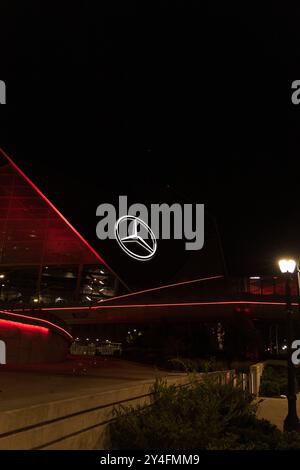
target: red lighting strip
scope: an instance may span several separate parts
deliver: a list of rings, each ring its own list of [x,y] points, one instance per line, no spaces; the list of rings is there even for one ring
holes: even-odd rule
[[[41,308],[40,311],[66,311],[89,310],[110,309],[121,308],[158,307],[169,307],[192,306],[202,306],[225,305],[264,305],[283,306],[287,304],[284,302],[256,301],[242,301],[223,301],[193,302],[171,303],[144,304],[131,304],[109,305],[103,305],[95,307],[66,307],[58,308],[60,307]],[[298,306],[298,303],[294,302],[291,306]]]
[[[111,299],[106,299],[102,301],[98,301],[99,305],[101,303],[115,300],[129,297],[135,295],[142,294],[164,289],[169,288],[190,284],[202,281],[213,280],[223,278],[225,277],[222,275],[217,275],[219,276],[214,276],[186,281],[179,282],[166,285],[148,289],[143,290],[135,292],[114,297]],[[97,307],[93,306],[92,309],[96,309],[100,307],[101,306]]]
[[[22,315],[5,311],[0,311],[0,314],[4,314],[11,317],[16,317],[20,319],[24,319],[42,322],[44,324],[48,325],[53,328],[61,331],[64,335],[68,336],[71,341],[73,341],[73,337],[65,330],[61,327],[47,320],[33,317],[25,315]],[[23,325],[25,323],[18,322]],[[33,326],[38,326],[36,325],[30,325]],[[47,329],[49,328],[44,327]]]
[[[49,329],[47,328],[35,325],[27,324],[19,322],[12,321],[10,320],[0,319],[0,329],[1,327],[1,326],[16,327],[21,329],[25,331],[32,332],[34,331],[39,332],[44,334],[48,334],[49,333]]]
[[[214,301],[210,302],[197,302],[175,303],[168,303],[146,304],[134,304],[108,305],[104,305],[101,307],[97,307],[97,309],[122,308],[136,308],[143,307],[141,308],[154,307],[167,307],[190,306],[201,306],[224,305],[266,305],[283,306],[287,304],[285,302],[281,302],[247,301]],[[292,303],[293,306],[298,306],[298,303]]]
[[[84,307],[79,307],[73,306],[75,307],[58,307],[40,308],[37,310],[42,311],[51,311],[70,310],[77,310],[75,311],[82,310],[89,310],[93,307],[89,307],[88,306]],[[17,309],[14,309],[14,312],[21,312],[30,311],[30,312],[34,309],[26,308],[22,308]],[[94,309],[99,307],[94,307],[92,308]],[[38,318],[39,320],[41,319],[39,318]],[[45,321],[44,319],[43,321]]]
[[[14,162],[0,147],[0,151],[3,155],[13,167],[30,185],[44,200],[56,213],[69,227],[76,235],[89,249],[96,257],[103,264],[112,272],[111,268],[107,264],[101,257],[97,252],[87,241],[73,226],[51,202],[42,192],[18,166]]]

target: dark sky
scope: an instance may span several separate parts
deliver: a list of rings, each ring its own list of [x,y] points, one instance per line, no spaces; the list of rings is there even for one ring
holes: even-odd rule
[[[24,5],[12,0],[1,3],[1,49],[0,78],[7,81],[9,104],[0,110],[0,144],[26,171],[77,227],[81,229],[99,250],[105,250],[116,271],[133,278],[133,283],[142,278],[148,282],[161,271],[164,279],[174,277],[187,259],[181,248],[170,243],[161,245],[162,257],[142,268],[129,262],[112,246],[99,248],[95,235],[95,208],[102,202],[113,202],[119,194],[128,194],[133,202],[164,202],[173,201],[205,203],[208,211],[216,216],[229,271],[233,273],[273,272],[276,268],[275,259],[282,254],[300,255],[299,182],[299,133],[300,110],[291,104],[291,82],[300,78],[298,13],[288,14],[287,7],[274,5],[266,16],[245,5],[233,8],[223,5],[206,8],[198,2],[164,2],[157,8],[138,9],[139,2],[92,2],[74,1],[63,7],[61,2],[28,2]],[[212,262],[206,256],[196,261],[200,273],[219,270],[217,245],[214,241],[209,247]],[[215,238],[208,222],[208,240]]]

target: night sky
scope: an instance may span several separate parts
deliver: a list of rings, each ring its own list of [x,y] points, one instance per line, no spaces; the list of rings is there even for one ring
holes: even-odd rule
[[[197,7],[199,2],[160,2],[160,7],[141,10],[136,2],[105,2],[96,10],[96,2],[72,1],[68,8],[59,2],[27,2],[1,1],[1,51],[0,78],[7,82],[8,104],[0,109],[0,144],[57,206],[91,242],[115,270],[133,286],[156,284],[172,279],[218,272],[223,270],[215,231],[211,223],[211,214],[216,218],[230,274],[275,273],[277,257],[283,255],[300,256],[299,178],[300,108],[291,103],[291,82],[300,78],[299,15],[294,11],[289,17],[283,6],[273,6],[266,16],[246,6]],[[127,259],[114,242],[99,242],[95,237],[96,207],[102,202],[114,202],[120,194],[127,194],[132,202],[184,202],[205,203],[207,211],[207,243],[203,252],[195,256],[185,252],[180,242],[161,242],[157,259],[143,264]]]

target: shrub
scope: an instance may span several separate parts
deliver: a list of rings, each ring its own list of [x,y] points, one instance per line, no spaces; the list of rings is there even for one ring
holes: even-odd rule
[[[260,395],[265,396],[272,396],[287,395],[287,368],[281,365],[269,365],[264,369],[261,381],[260,390]],[[296,388],[299,393],[300,390],[300,369],[295,367],[296,384]]]
[[[287,368],[280,366],[267,366],[264,370],[262,375],[260,387],[260,392],[259,392],[261,396],[268,396],[273,397],[271,396],[287,395]]]
[[[253,403],[251,394],[231,385],[220,385],[210,379],[200,383],[194,380],[186,387],[167,386],[163,381],[157,381],[154,387],[150,406],[139,406],[135,408],[131,406],[115,408],[115,418],[110,427],[111,440],[113,449],[151,449],[168,450],[195,449],[199,450],[210,449],[216,450],[265,449],[300,448],[300,438],[296,435],[283,435],[278,429],[266,420],[259,420],[256,416],[256,407]]]
[[[211,372],[224,370],[228,369],[227,363],[223,361],[218,361],[213,357],[207,359],[193,358],[195,359],[188,358],[174,357],[170,357],[163,365],[164,368],[170,370],[188,372]]]

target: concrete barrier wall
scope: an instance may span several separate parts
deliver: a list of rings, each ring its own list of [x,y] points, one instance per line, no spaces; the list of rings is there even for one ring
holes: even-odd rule
[[[16,364],[54,362],[62,361],[67,356],[69,348],[69,343],[64,337],[49,330],[47,334],[39,330],[25,331],[18,327],[13,325],[8,328],[0,327],[0,339],[5,342],[6,350],[6,364]]]
[[[1,350],[0,364],[25,364],[34,363],[57,362],[61,361],[66,358],[73,339],[69,333],[57,325],[49,321],[20,314],[9,312],[0,311],[0,337],[2,349]],[[4,355],[2,350],[4,346]]]
[[[36,405],[22,409],[5,411],[0,413],[0,450],[36,449],[61,450],[71,449],[75,450],[110,449],[108,427],[113,418],[113,408],[119,404],[126,405],[135,405],[149,403],[151,398],[151,392],[153,381],[141,381],[137,385],[107,392],[95,393],[79,397]],[[168,384],[187,385],[190,379],[186,374],[175,374],[167,377]],[[233,371],[218,373],[211,373],[221,377],[221,381],[225,383],[230,381]],[[203,374],[199,374],[200,381]]]
[[[258,396],[259,394],[261,379],[266,363],[262,362],[250,366],[249,379],[249,390],[253,395]]]

